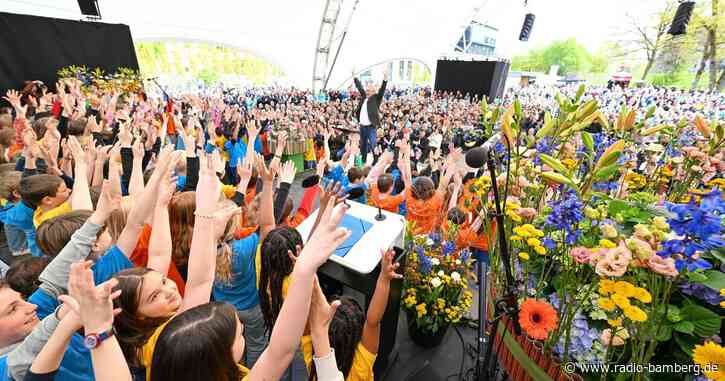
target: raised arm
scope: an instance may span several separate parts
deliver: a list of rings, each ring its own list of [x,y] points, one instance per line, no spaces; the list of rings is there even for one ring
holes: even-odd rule
[[[454,155],[450,155],[447,161],[445,170],[440,180],[437,190],[440,193],[444,192],[450,182],[450,181],[453,176],[457,171],[457,165],[454,158]]]
[[[260,227],[260,242],[262,242],[268,233],[275,228],[274,205],[273,195],[274,193],[274,187],[275,167],[271,167],[268,169],[265,164],[263,158],[257,156],[257,169],[263,185],[261,199],[259,223]]]
[[[344,216],[347,207],[343,205],[333,208],[332,200],[327,206],[326,210],[316,234],[309,240],[300,254],[295,264],[292,275],[288,294],[282,306],[279,316],[271,334],[269,345],[249,373],[249,380],[259,380],[278,379],[292,360],[298,347],[307,322],[313,285],[313,281],[318,267],[324,263],[339,245],[343,243],[350,235],[350,231],[337,227]]]
[[[171,175],[172,168],[168,168],[159,187],[159,193],[154,212],[152,228],[148,249],[148,258],[147,267],[155,270],[163,274],[167,274],[171,263],[172,247],[172,241],[169,222],[168,205],[176,189],[176,183],[177,179]]]
[[[379,345],[380,326],[388,301],[391,280],[396,279],[402,279],[402,275],[396,273],[396,269],[399,267],[399,263],[393,263],[393,259],[395,255],[395,251],[391,249],[383,254],[380,263],[381,267],[375,290],[368,309],[366,320],[363,330],[361,341],[363,345],[370,353],[377,354]]]
[[[281,131],[277,138],[277,144],[276,144],[274,157],[270,163],[270,167],[275,168],[280,164],[282,156],[283,155],[288,136],[287,131]],[[249,152],[249,145],[247,149]]]
[[[143,160],[145,153],[144,145],[138,136],[132,146],[133,159],[131,176],[130,177],[128,193],[134,199],[138,198],[143,191],[144,187],[143,172]]]
[[[126,225],[120,235],[117,242],[117,247],[129,258],[136,246],[140,234],[146,222],[154,211],[160,183],[168,168],[179,159],[180,155],[176,152],[172,153],[171,146],[165,147],[157,161],[157,165],[147,185],[139,198],[135,200],[128,216]]]
[[[77,140],[74,136],[68,136],[68,144],[70,149],[75,163],[75,170],[73,187],[70,202],[73,210],[93,210],[93,205],[91,199],[87,175],[87,169],[85,159],[85,153]]]
[[[386,69],[384,73],[384,78],[379,89],[377,96],[380,100],[383,97],[385,92],[390,73],[389,74],[389,69]]]
[[[211,158],[206,158],[201,165],[200,178],[196,193],[196,204],[195,219],[188,266],[189,270],[183,301],[179,313],[202,304],[209,302],[215,275],[216,259],[216,238],[225,227],[227,222],[231,216],[239,213],[240,209],[236,207],[218,210],[218,200],[221,193],[221,183],[216,175]]]

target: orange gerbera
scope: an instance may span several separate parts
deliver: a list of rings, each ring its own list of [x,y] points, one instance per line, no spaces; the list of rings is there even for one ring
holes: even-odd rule
[[[519,322],[521,327],[530,337],[538,340],[542,340],[546,339],[549,333],[557,327],[558,320],[558,316],[556,311],[549,303],[531,298],[528,298],[521,306],[519,314]]]

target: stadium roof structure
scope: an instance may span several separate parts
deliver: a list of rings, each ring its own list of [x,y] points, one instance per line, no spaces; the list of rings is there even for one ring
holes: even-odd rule
[[[103,22],[129,24],[134,39],[138,41],[158,39],[181,39],[218,43],[247,50],[281,67],[293,85],[310,88],[317,41],[327,0],[278,0],[240,1],[207,0],[199,1],[177,0],[140,0],[106,1],[100,0],[99,5]],[[431,70],[435,70],[435,61],[439,55],[449,52],[473,17],[485,7],[492,11],[490,4],[497,1],[467,0],[446,1],[436,0],[359,0],[350,22],[348,32],[332,74],[329,79],[328,88],[336,88],[349,79],[353,68],[360,70],[395,58],[407,58],[426,63]],[[3,11],[77,20],[82,18],[76,0],[8,0]],[[338,39],[346,25],[356,0],[328,0],[341,2],[334,39]],[[330,63],[337,47],[337,40],[333,40],[330,56]]]

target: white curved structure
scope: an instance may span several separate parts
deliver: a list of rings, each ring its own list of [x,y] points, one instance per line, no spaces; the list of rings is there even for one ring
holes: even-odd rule
[[[268,59],[282,68],[293,85],[310,88],[317,44],[320,34],[320,17],[328,0],[277,0],[237,1],[207,0],[200,1],[180,0],[128,0],[120,1],[100,0],[99,4],[104,22],[128,24],[135,39],[156,39],[165,38],[210,41],[226,45],[244,48]],[[449,52],[474,13],[481,9],[482,0],[360,0],[349,27],[348,33],[333,72],[328,81],[328,87],[333,87],[349,78],[353,68],[361,69],[397,57],[408,57],[427,63],[428,68],[434,68],[436,58],[441,54]],[[82,18],[76,0],[10,0],[1,7],[3,11],[78,20]],[[341,3],[336,31],[342,31],[355,0],[334,0]],[[330,65],[337,47],[333,30],[329,60]],[[492,13],[496,10],[487,6]]]

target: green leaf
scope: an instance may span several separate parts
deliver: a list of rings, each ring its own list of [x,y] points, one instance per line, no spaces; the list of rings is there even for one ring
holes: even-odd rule
[[[564,184],[568,185],[573,189],[579,192],[579,190],[575,183],[569,178],[563,175],[557,173],[551,172],[545,172],[540,175],[546,179],[560,184]]]
[[[606,312],[600,309],[595,309],[597,310],[592,311],[589,315],[592,319],[597,320],[606,320],[607,318]]]
[[[593,152],[593,138],[591,134],[589,132],[583,131],[581,134],[582,140],[585,146],[589,152]]]
[[[542,162],[559,173],[569,178],[568,171],[564,165],[557,159],[551,156],[542,153],[539,156]]]
[[[718,291],[725,288],[725,273],[718,270],[707,270],[702,274],[706,279],[697,281],[698,282],[714,290]]]
[[[721,317],[716,313],[702,306],[692,304],[684,307],[681,310],[683,321],[687,321],[693,323],[694,327],[694,334],[695,334],[701,337],[710,337],[720,332]]]
[[[691,282],[695,282],[702,283],[707,280],[707,276],[701,271],[696,271],[694,272],[688,272],[687,271],[686,276]]]
[[[690,358],[692,355],[694,347],[699,340],[691,336],[684,336],[680,334],[675,334],[674,337],[675,341],[683,352],[685,352]]]
[[[578,89],[576,93],[575,100],[575,102],[579,102],[585,90],[585,85],[583,84],[581,84]]]
[[[661,342],[669,341],[672,337],[673,328],[669,325],[665,325],[661,327],[660,326],[659,331],[655,337],[656,341],[663,341]]]
[[[667,310],[667,314],[666,316],[668,321],[675,323],[679,322],[683,319],[682,318],[679,307],[678,307],[674,305],[669,305]]]
[[[619,171],[620,167],[620,166],[616,163],[609,166],[601,168],[594,175],[594,179],[597,180],[606,180]]]
[[[516,116],[520,119],[522,116],[522,108],[521,104],[517,98],[514,102],[514,108]]]
[[[656,110],[656,106],[652,105],[648,110],[645,116],[644,120],[648,119],[653,116]]]
[[[695,327],[695,326],[692,322],[688,321],[682,321],[673,325],[673,329],[678,332],[689,334],[693,334]]]

